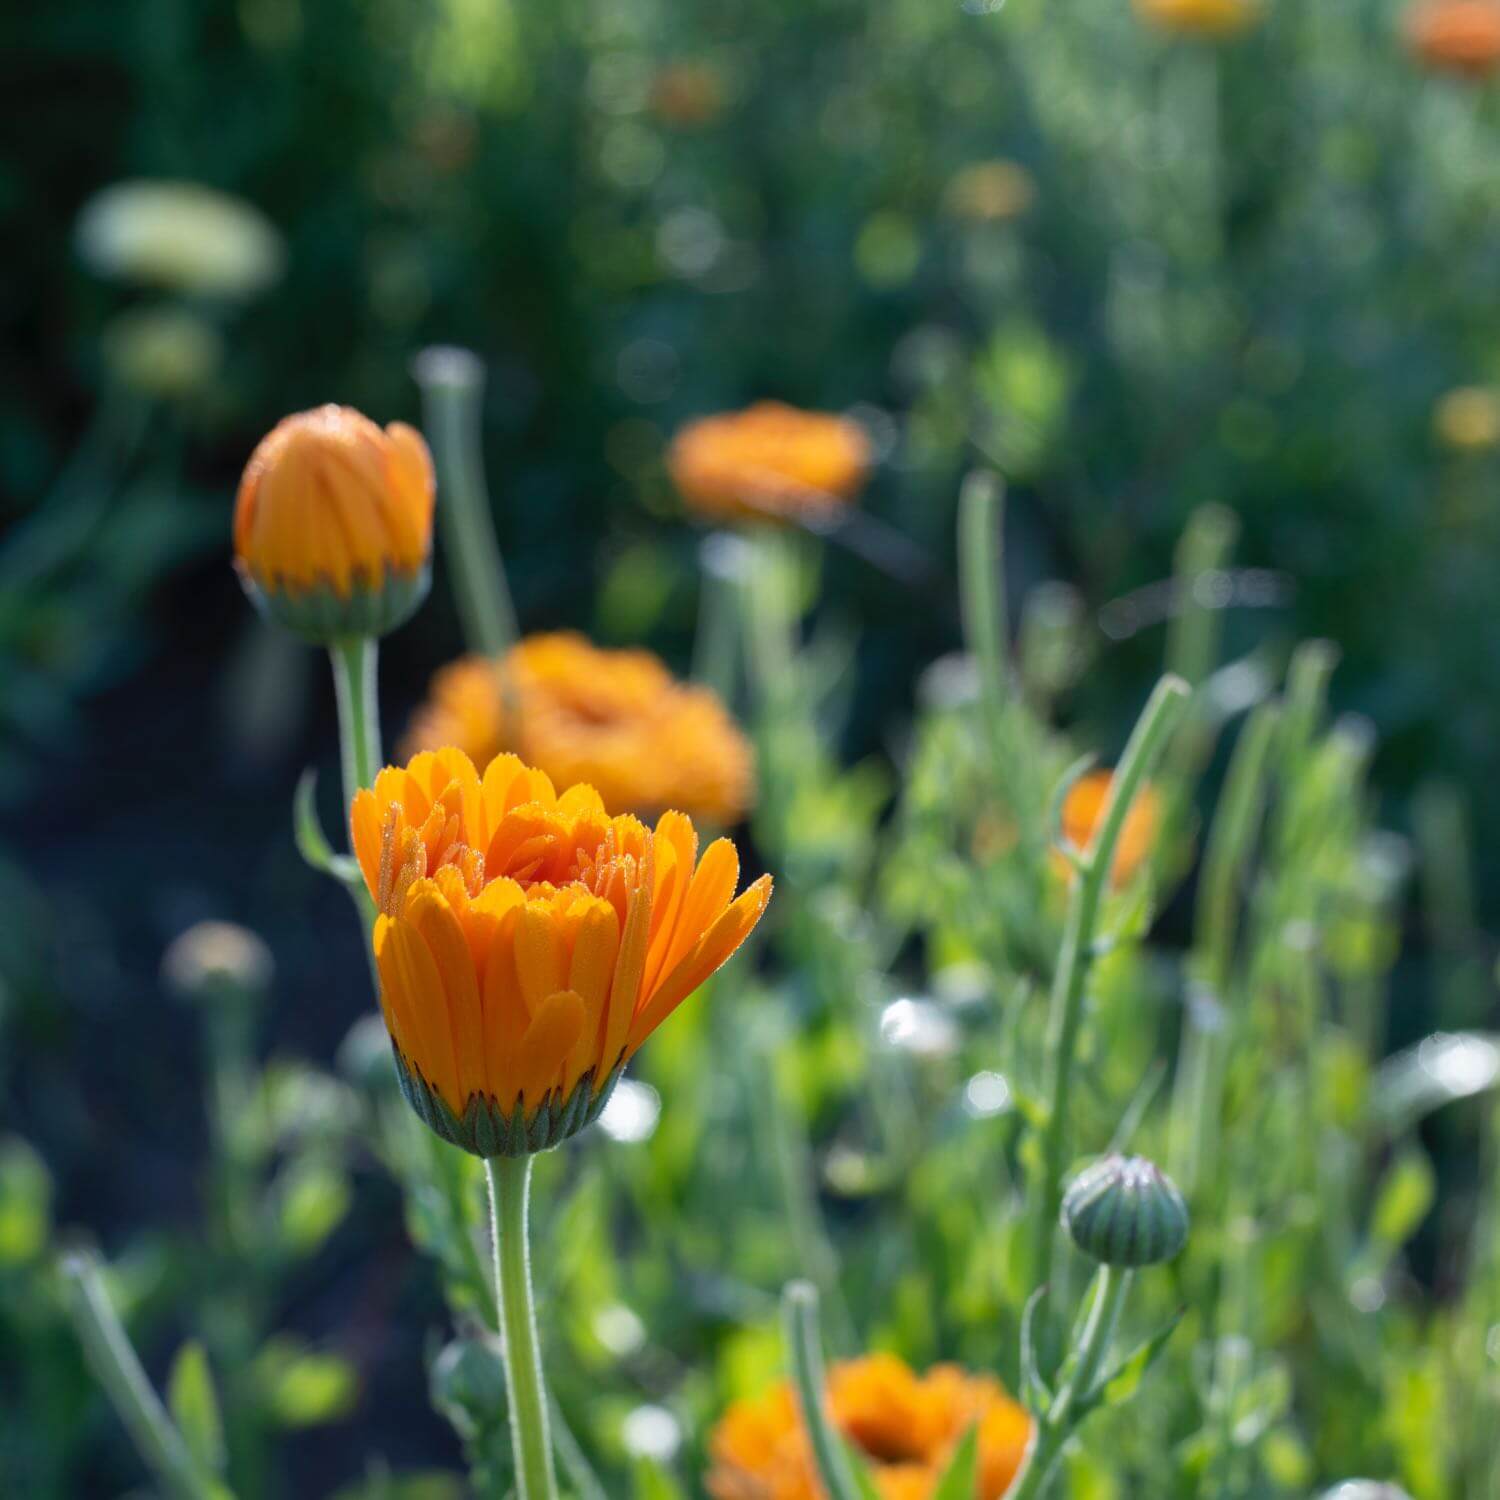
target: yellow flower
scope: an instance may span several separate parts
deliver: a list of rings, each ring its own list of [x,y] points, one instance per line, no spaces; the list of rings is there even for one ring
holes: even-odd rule
[[[1425,0],[1412,8],[1406,19],[1406,38],[1411,51],[1430,68],[1476,79],[1488,76],[1500,65],[1500,4],[1495,0]]]
[[[254,450],[239,486],[234,525],[235,564],[251,597],[279,622],[321,643],[351,636],[384,634],[406,620],[425,596],[429,578],[434,482],[430,453],[418,431],[396,422],[383,429],[351,408],[328,405],[284,419]]]
[[[749,744],[716,695],[706,688],[679,683],[656,656],[645,650],[601,650],[576,633],[552,633],[526,638],[499,663],[473,655],[442,668],[433,679],[427,702],[415,714],[406,741],[407,753],[454,744],[479,764],[505,749],[513,750],[564,786],[581,781],[596,786],[608,807],[651,813],[674,806],[707,821],[728,826],[746,813],[753,795],[753,759]]]
[[[1000,1500],[1020,1467],[1031,1430],[1030,1418],[993,1377],[971,1374],[954,1365],[939,1365],[921,1376],[890,1354],[876,1354],[832,1367],[827,1390],[831,1420],[870,1465],[881,1500],[928,1500],[958,1441],[977,1420],[979,1427],[979,1480],[975,1500]],[[705,1484],[713,1500],[821,1500],[822,1493],[791,1385],[783,1382],[761,1396],[732,1404],[709,1438],[712,1466]]]
[[[738,412],[706,417],[684,427],[673,440],[667,458],[670,475],[688,507],[713,521],[788,520],[834,508],[853,499],[863,484],[870,464],[869,442],[855,422],[829,414],[806,412],[779,402],[765,401]]]
[[[441,1136],[480,1156],[517,1155],[552,1147],[596,1118],[627,1061],[663,1020],[735,952],[761,917],[772,889],[767,875],[734,898],[740,868],[733,844],[721,838],[698,859],[698,836],[687,816],[667,811],[652,830],[632,816],[610,816],[594,788],[577,784],[559,795],[546,775],[509,754],[494,758],[481,776],[463,752],[447,748],[419,754],[404,769],[388,767],[352,802],[351,825],[356,858],[378,910],[373,936],[383,1014],[394,1045],[403,1092],[420,1117]]]
[[[1164,31],[1207,38],[1228,37],[1247,29],[1257,17],[1258,7],[1254,0],[1135,0],[1136,10],[1143,18]]]
[[[956,217],[976,222],[1009,220],[1023,214],[1031,205],[1035,197],[1035,182],[1025,168],[1014,162],[999,159],[972,163],[959,170],[948,183],[944,200],[948,212]]]
[[[1495,448],[1500,442],[1500,391],[1484,387],[1461,387],[1446,393],[1435,406],[1433,421],[1437,435],[1446,446],[1460,450],[1481,450]]]
[[[1154,846],[1160,820],[1159,794],[1149,785],[1140,789],[1125,819],[1117,845],[1110,878],[1113,885],[1124,886],[1148,858]],[[1088,847],[1102,815],[1113,781],[1113,774],[1105,769],[1087,773],[1073,785],[1065,799],[1061,817],[1062,832],[1065,842],[1081,852]]]

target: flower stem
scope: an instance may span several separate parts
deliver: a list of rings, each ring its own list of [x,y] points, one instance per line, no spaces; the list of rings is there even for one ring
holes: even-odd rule
[[[1050,1281],[1053,1242],[1062,1195],[1062,1179],[1068,1156],[1071,1088],[1087,978],[1094,958],[1096,929],[1121,833],[1134,798],[1157,763],[1188,701],[1188,689],[1181,679],[1168,674],[1159,681],[1132,734],[1116,770],[1096,835],[1082,858],[1073,887],[1052,993],[1046,1047],[1046,1102],[1040,1175],[1032,1200],[1032,1285]]]
[[[481,406],[485,367],[473,352],[453,347],[435,347],[422,351],[412,369],[422,392],[425,422],[433,446],[443,518],[444,550],[465,635],[471,649],[492,657],[502,656],[518,639],[518,626],[505,575],[484,475],[481,442]]]
[[[222,1500],[226,1492],[218,1482],[200,1470],[149,1381],[104,1288],[97,1263],[91,1255],[76,1253],[65,1256],[61,1264],[70,1313],[90,1366],[131,1435],[137,1450],[171,1495],[180,1500]]]
[[[965,640],[978,665],[981,695],[988,734],[997,760],[1003,749],[1003,712],[1009,689],[1009,671],[1004,652],[1006,621],[1003,579],[999,553],[1005,489],[999,477],[982,469],[969,475],[960,495],[959,534],[960,597]]]
[[[1007,1491],[1006,1500],[1040,1500],[1066,1443],[1091,1405],[1090,1399],[1115,1335],[1132,1273],[1101,1264],[1095,1278],[1089,1315],[1077,1347],[1071,1376],[1046,1412],[1037,1416],[1023,1466],[1011,1489]]]
[[[558,1500],[549,1429],[549,1408],[542,1372],[530,1269],[528,1234],[528,1210],[533,1158],[487,1158],[485,1164],[489,1187],[500,1332],[503,1344],[517,1500]]]
[[[862,1493],[852,1469],[849,1455],[832,1425],[826,1406],[826,1380],[818,1318],[818,1293],[809,1281],[790,1282],[783,1293],[784,1330],[802,1419],[812,1445],[817,1471],[830,1500],[862,1500]]]
[[[378,708],[377,669],[377,641],[371,637],[352,637],[336,643],[329,648],[335,686],[339,728],[344,802],[344,825],[347,833],[350,811],[357,790],[372,786],[382,758]],[[374,905],[362,881],[353,891],[368,933],[375,921]]]

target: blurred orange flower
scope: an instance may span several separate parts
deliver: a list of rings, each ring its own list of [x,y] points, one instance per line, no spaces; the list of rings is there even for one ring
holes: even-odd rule
[[[1110,878],[1114,886],[1124,885],[1144,863],[1153,849],[1160,821],[1160,797],[1150,785],[1141,788],[1125,819],[1117,846]],[[1087,848],[1103,813],[1113,782],[1113,774],[1105,769],[1087,773],[1073,785],[1064,801],[1061,818],[1064,841],[1080,852]]]
[[[666,460],[673,481],[689,508],[712,521],[785,520],[847,504],[862,487],[870,464],[869,441],[857,423],[834,415],[804,411],[779,402],[764,401],[742,411],[703,418],[684,427],[671,443]]]
[[[954,174],[945,191],[944,202],[947,211],[955,217],[976,222],[1009,220],[1024,214],[1034,201],[1036,190],[1035,182],[1030,173],[1017,163],[1002,159],[970,163]]]
[[[432,681],[428,700],[414,715],[405,744],[407,753],[453,744],[480,763],[504,749],[514,750],[563,785],[584,781],[597,787],[608,806],[648,813],[676,806],[699,818],[726,825],[739,821],[753,800],[754,774],[752,748],[717,696],[707,688],[677,682],[659,658],[645,650],[601,650],[574,632],[528,637],[499,663],[473,655],[441,668]]]
[[[1248,28],[1257,17],[1258,7],[1254,0],[1135,0],[1137,13],[1150,23],[1165,31],[1208,38],[1220,38],[1234,35]]]
[[[939,1365],[920,1376],[892,1354],[876,1354],[832,1367],[828,1381],[829,1411],[834,1424],[870,1464],[882,1500],[928,1500],[958,1441],[977,1420],[979,1427],[979,1480],[975,1500],[1000,1500],[1019,1469],[1031,1431],[1030,1418],[993,1377],[971,1374],[954,1365]],[[705,1484],[713,1500],[821,1500],[822,1492],[791,1384],[781,1383],[759,1397],[732,1404],[709,1438],[712,1465]]]
[[[1406,23],[1407,42],[1413,53],[1430,68],[1473,78],[1488,77],[1500,64],[1500,0],[1424,0],[1408,12]]]
[[[713,123],[723,112],[726,101],[725,81],[719,69],[707,61],[688,59],[664,65],[652,79],[649,98],[651,110],[663,123],[681,128],[697,128]]]
[[[430,454],[419,432],[398,422],[383,429],[352,408],[329,405],[285,418],[256,447],[241,478],[234,518],[235,565],[252,596],[285,624],[319,640],[384,633],[405,618],[425,594],[431,546],[434,478]]]
[[[549,777],[509,754],[494,758],[481,776],[460,750],[418,753],[404,769],[388,767],[352,801],[351,824],[355,855],[378,912],[373,933],[383,1014],[394,1045],[403,1092],[423,1121],[445,1138],[480,1156],[516,1155],[553,1146],[596,1117],[625,1064],[661,1022],[737,950],[765,910],[772,884],[764,875],[735,899],[740,864],[732,842],[720,838],[698,859],[698,835],[686,815],[667,811],[652,830],[632,816],[610,816],[596,789],[578,784],[558,795]]]

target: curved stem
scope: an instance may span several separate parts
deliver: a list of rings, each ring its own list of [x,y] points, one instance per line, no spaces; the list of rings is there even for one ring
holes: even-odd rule
[[[1188,701],[1188,689],[1181,679],[1170,675],[1160,680],[1133,732],[1114,775],[1108,799],[1091,847],[1084,853],[1074,882],[1052,995],[1046,1046],[1046,1106],[1039,1182],[1032,1196],[1032,1285],[1050,1281],[1052,1250],[1068,1152],[1070,1097],[1086,982],[1094,957],[1096,927],[1125,820],[1141,786],[1156,765]]]
[[[62,1268],[72,1320],[91,1368],[129,1432],[141,1456],[176,1500],[219,1500],[225,1493],[221,1486],[201,1472],[150,1383],[104,1289],[97,1264],[90,1255],[72,1254],[63,1259]]]
[[[862,1493],[852,1469],[848,1453],[832,1425],[826,1406],[826,1380],[818,1318],[818,1293],[809,1281],[790,1282],[783,1293],[784,1329],[801,1416],[813,1450],[817,1471],[830,1500],[862,1500]]]
[[[500,1330],[503,1345],[517,1500],[558,1500],[549,1429],[549,1409],[542,1371],[530,1270],[528,1232],[528,1208],[533,1159],[528,1157],[486,1159],[485,1166],[489,1188]]]

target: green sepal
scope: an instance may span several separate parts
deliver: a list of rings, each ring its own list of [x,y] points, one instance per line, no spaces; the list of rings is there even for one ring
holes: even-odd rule
[[[262,584],[243,565],[237,569],[246,594],[265,617],[314,644],[329,646],[352,637],[381,638],[407,621],[427,597],[431,576],[430,562],[424,561],[419,568],[410,571],[388,568],[381,586],[372,588],[357,583],[347,596],[339,594],[328,582],[297,590]]]
[[[474,1155],[485,1158],[525,1156],[552,1149],[594,1122],[603,1110],[624,1070],[623,1061],[612,1070],[596,1093],[593,1070],[586,1072],[566,1098],[553,1090],[529,1116],[519,1098],[508,1113],[492,1095],[472,1094],[461,1119],[393,1045],[398,1083],[405,1099],[422,1122],[441,1138]]]
[[[932,1500],[972,1500],[978,1489],[978,1422],[970,1425],[955,1449],[947,1468],[932,1493]]]

